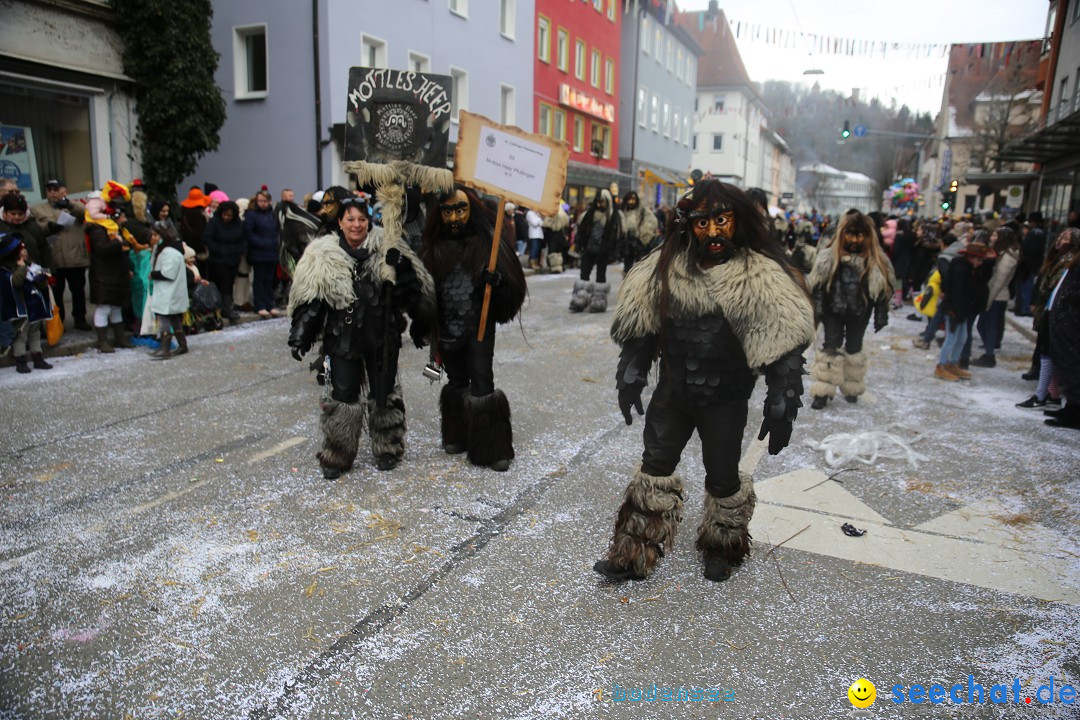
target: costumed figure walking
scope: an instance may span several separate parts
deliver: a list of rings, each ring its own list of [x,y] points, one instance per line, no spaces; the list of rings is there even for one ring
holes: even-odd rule
[[[471,189],[459,185],[451,192],[439,194],[437,203],[428,210],[421,258],[434,279],[438,298],[438,321],[436,327],[417,319],[409,330],[418,348],[431,338],[449,378],[440,395],[442,447],[449,455],[466,452],[470,463],[505,472],[514,456],[510,406],[505,394],[494,386],[493,361],[496,323],[507,323],[517,316],[526,295],[525,277],[515,251],[511,223],[499,242],[496,270],[488,271],[495,220],[493,211],[488,209]],[[486,284],[491,286],[491,300],[482,342],[477,339]]]
[[[295,268],[288,309],[292,324],[289,342],[294,358],[300,361],[321,336],[329,363],[320,423],[324,442],[317,456],[325,478],[334,480],[353,466],[366,415],[376,466],[381,470],[393,469],[403,456],[406,427],[405,406],[397,380],[398,355],[405,326],[404,312],[415,320],[430,321],[436,308],[432,278],[405,242],[370,226],[370,211],[364,199],[345,198],[337,205],[338,234],[320,236],[307,247]],[[366,403],[359,399],[366,387]]]
[[[831,245],[818,249],[809,278],[816,315],[824,327],[823,347],[812,363],[810,391],[813,409],[823,409],[838,387],[847,402],[855,403],[866,390],[867,355],[863,350],[864,336],[872,314],[875,333],[887,325],[891,296],[897,284],[891,263],[882,250],[872,218],[856,210],[850,210],[840,219]]]
[[[624,273],[628,273],[632,266],[658,244],[658,223],[655,214],[640,204],[638,194],[631,190],[623,197],[623,208],[620,212],[623,235],[623,251]]]
[[[564,264],[564,255],[568,249],[568,242],[567,238],[569,230],[570,218],[566,211],[565,203],[556,214],[545,217],[542,224],[544,243],[547,248],[547,261],[550,272],[555,273],[562,273]]]
[[[701,439],[705,473],[704,513],[695,545],[703,557],[705,578],[724,581],[749,554],[751,542],[748,526],[756,501],[751,476],[738,468],[750,397],[759,374],[765,374],[767,391],[759,439],[769,438],[769,453],[776,454],[787,446],[802,396],[803,352],[815,336],[811,294],[779,245],[769,240],[766,219],[750,198],[737,187],[711,179],[699,183],[679,200],[662,248],[635,265],[620,287],[611,333],[621,352],[616,377],[620,410],[630,425],[632,408],[642,415],[641,395],[653,362],[659,357],[659,380],[645,416],[644,451],[616,516],[614,535],[605,557],[593,569],[612,580],[645,579],[674,541],[687,493],[682,478],[674,474],[683,450],[695,429]]]
[[[579,223],[575,237],[575,244],[580,257],[580,280],[575,282],[570,307],[571,312],[581,312],[587,309],[591,312],[604,312],[607,308],[610,286],[606,280],[607,267],[621,237],[621,224],[618,210],[614,208],[611,193],[605,189],[599,191]],[[589,281],[594,267],[596,268],[596,282]]]

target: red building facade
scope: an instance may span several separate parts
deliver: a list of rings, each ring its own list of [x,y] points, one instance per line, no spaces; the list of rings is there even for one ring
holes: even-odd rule
[[[571,150],[566,193],[571,205],[591,199],[596,187],[606,188],[621,177],[618,171],[618,128],[620,39],[622,15],[620,0],[536,0],[533,124],[535,132],[567,141]]]

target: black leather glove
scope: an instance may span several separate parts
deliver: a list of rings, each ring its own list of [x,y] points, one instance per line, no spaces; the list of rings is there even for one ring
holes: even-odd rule
[[[390,247],[385,254],[385,262],[390,266],[395,267],[398,265],[402,258],[401,252],[396,248]]]
[[[503,281],[503,276],[501,272],[497,270],[492,271],[486,269],[481,272],[480,277],[482,283],[488,284],[495,288],[499,287]]]
[[[47,224],[47,234],[52,235],[59,234],[63,230],[63,226],[62,226],[55,222],[49,221]]]
[[[758,439],[763,440],[769,435],[769,455],[776,455],[789,444],[794,420],[797,416],[798,408],[802,406],[801,398],[803,391],[802,379],[804,362],[802,355],[803,348],[796,348],[770,365],[766,370],[767,393],[764,405],[763,419],[759,432]]]
[[[618,403],[627,425],[632,425],[632,421],[631,408],[635,409],[639,416],[644,414],[641,396],[644,388],[644,384],[633,383],[624,386],[618,390]]]
[[[415,346],[419,349],[424,348],[427,344],[427,336],[429,332],[427,325],[414,319],[409,330],[410,336]]]
[[[293,346],[291,350],[292,357],[297,361],[303,361],[303,351],[299,347]]]

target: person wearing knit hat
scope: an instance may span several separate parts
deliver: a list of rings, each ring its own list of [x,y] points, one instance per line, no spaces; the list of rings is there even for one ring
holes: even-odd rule
[[[206,208],[206,214],[208,219],[212,217],[222,202],[225,202],[230,200],[229,196],[223,191],[219,189],[215,189],[208,194],[207,197],[209,202]]]
[[[18,373],[31,373],[30,359],[33,358],[33,369],[52,369],[51,365],[44,360],[41,345],[41,324],[52,317],[51,304],[46,300],[47,276],[40,266],[29,261],[29,255],[20,235],[16,233],[0,233],[0,320],[11,322],[14,332],[12,347]]]

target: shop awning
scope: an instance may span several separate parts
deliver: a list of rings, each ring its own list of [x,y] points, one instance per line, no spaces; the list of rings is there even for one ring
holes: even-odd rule
[[[996,158],[1005,161],[1019,161],[1046,164],[1080,153],[1080,109],[1038,131],[1007,145]]]
[[[662,184],[674,187],[685,187],[689,185],[684,178],[678,177],[675,173],[665,170],[656,170],[645,168],[641,170],[645,181],[651,184]]]

